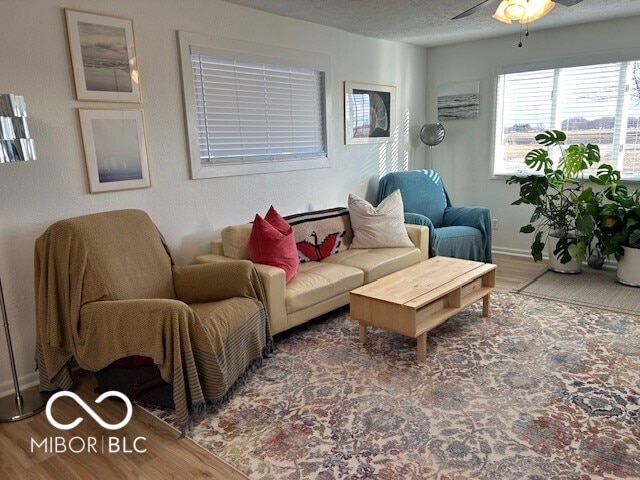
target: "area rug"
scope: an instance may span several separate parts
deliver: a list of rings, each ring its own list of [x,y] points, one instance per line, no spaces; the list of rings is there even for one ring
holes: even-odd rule
[[[597,270],[585,268],[580,274],[561,274],[545,269],[515,288],[514,292],[539,298],[554,300],[618,312],[640,315],[640,288],[623,285],[615,281],[616,275],[615,270]]]
[[[254,479],[478,479],[581,480],[596,478],[640,478],[640,317],[591,309],[507,293],[492,294],[492,316],[482,319],[480,305],[473,305],[429,333],[426,363],[416,362],[416,340],[378,329],[369,329],[369,343],[363,347],[358,340],[358,326],[344,311],[308,324],[277,339],[275,353],[234,392],[226,405],[197,420],[187,437]],[[172,411],[150,408],[150,413],[176,427]]]

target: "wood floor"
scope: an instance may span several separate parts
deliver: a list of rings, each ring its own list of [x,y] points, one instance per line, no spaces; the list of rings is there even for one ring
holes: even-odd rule
[[[108,432],[100,427],[82,408],[70,399],[63,398],[56,401],[54,414],[57,421],[68,423],[79,417],[87,419],[73,430],[73,436],[54,429],[49,423],[44,413],[15,423],[0,423],[0,478],[23,479],[52,479],[57,480],[86,479],[200,479],[205,478],[225,480],[245,479],[245,476],[188,440],[179,438],[179,433],[135,406],[132,419],[126,427],[115,432]],[[542,265],[525,258],[496,254],[493,261],[498,265],[496,291],[508,291],[541,269]],[[83,372],[75,372],[76,392],[105,420],[115,424],[125,416],[124,404],[108,400],[101,404],[93,403],[97,396],[93,391],[96,384],[93,376]],[[37,442],[55,436],[79,438],[67,444],[79,453],[68,452],[63,453],[45,452],[43,447],[35,447],[32,454],[32,438]],[[91,436],[100,439],[111,436],[120,438],[117,444],[120,453],[95,453],[82,448],[82,443]],[[147,452],[137,454],[133,447]],[[134,439],[144,437],[140,439],[134,444]],[[116,451],[115,443],[111,450]]]

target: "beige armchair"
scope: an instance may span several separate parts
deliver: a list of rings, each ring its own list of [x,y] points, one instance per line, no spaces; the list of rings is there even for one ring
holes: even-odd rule
[[[270,346],[271,336],[260,280],[251,263],[246,261],[176,267],[162,236],[146,213],[139,210],[118,210],[62,220],[49,227],[35,244],[35,275],[37,334],[37,358],[42,392],[69,388],[73,385],[67,364],[73,356],[82,368],[94,372],[103,369],[117,360],[135,355],[151,358],[165,381],[171,385],[178,423],[186,426],[193,411],[202,411],[205,404],[221,401],[235,382],[254,362],[259,361]]]

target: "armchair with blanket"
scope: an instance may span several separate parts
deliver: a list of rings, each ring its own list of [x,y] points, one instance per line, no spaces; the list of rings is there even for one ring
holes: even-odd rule
[[[123,358],[140,355],[152,359],[165,382],[171,385],[177,420],[183,427],[188,425],[192,413],[202,412],[206,404],[219,402],[250,366],[261,359],[271,343],[270,327],[263,302],[264,294],[258,275],[249,261],[175,267],[163,237],[147,214],[139,210],[117,210],[62,220],[50,226],[35,244],[36,350],[41,392],[72,388],[69,362],[73,356],[82,369],[96,372]]]
[[[405,214],[405,223],[429,226],[429,238],[430,256],[438,255],[491,263],[491,221],[489,208],[477,206],[453,206],[439,174],[433,170],[412,170],[414,171],[391,172],[380,179],[377,197],[378,204],[397,189],[401,191]]]

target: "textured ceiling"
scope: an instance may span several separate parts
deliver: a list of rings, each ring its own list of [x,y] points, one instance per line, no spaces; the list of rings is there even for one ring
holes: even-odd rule
[[[223,0],[229,3],[245,6],[280,15],[309,21],[370,37],[411,43],[427,47],[519,33],[519,24],[506,25],[490,18],[498,2],[493,0],[472,15],[455,21],[450,19],[477,4],[482,0],[458,0],[454,1],[436,0]],[[559,4],[546,16],[531,25],[531,31],[608,19],[640,15],[640,0],[584,0],[570,8]]]

